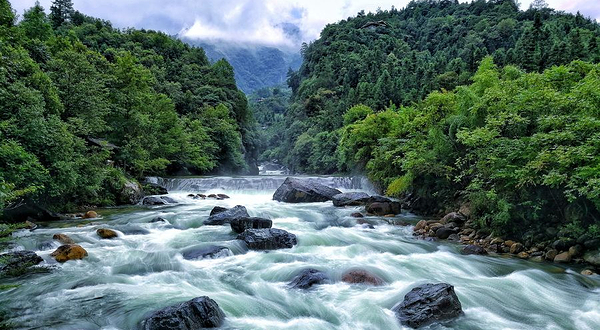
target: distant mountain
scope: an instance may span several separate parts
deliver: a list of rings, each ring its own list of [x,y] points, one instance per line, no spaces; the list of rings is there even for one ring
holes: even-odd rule
[[[286,81],[289,68],[293,70],[298,70],[302,61],[301,56],[299,51],[295,52],[281,50],[274,47],[249,45],[230,44],[221,42],[216,43],[186,39],[183,39],[184,42],[196,46],[202,47],[205,51],[208,58],[214,62],[224,57],[234,68],[235,77],[238,88],[248,94],[265,87],[270,87],[280,85]],[[288,31],[293,34],[293,30]]]

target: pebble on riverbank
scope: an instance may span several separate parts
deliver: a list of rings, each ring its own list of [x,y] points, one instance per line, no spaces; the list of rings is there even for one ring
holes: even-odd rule
[[[600,255],[600,251],[586,249],[586,245],[575,241],[568,241],[558,240],[547,244],[539,243],[526,246],[522,243],[511,240],[505,240],[499,237],[493,237],[490,232],[482,229],[477,230],[474,222],[463,214],[453,212],[446,215],[440,220],[420,220],[413,229],[413,235],[427,240],[433,238],[453,240],[470,247],[468,251],[474,250],[473,246],[477,246],[487,252],[509,254],[519,258],[538,262],[547,261],[564,264],[573,263],[587,263],[594,267],[600,267],[600,258],[592,258],[591,256]],[[593,246],[589,240],[585,240],[589,246]],[[457,233],[458,239],[454,237],[453,233]]]

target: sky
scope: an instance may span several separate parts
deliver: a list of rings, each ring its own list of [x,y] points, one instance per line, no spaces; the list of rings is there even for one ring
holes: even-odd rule
[[[74,7],[84,14],[109,20],[117,27],[123,28],[130,27],[160,30],[172,35],[177,34],[188,38],[204,40],[215,40],[239,43],[259,44],[293,48],[303,41],[310,41],[316,39],[325,25],[356,15],[360,10],[375,11],[379,8],[388,9],[392,7],[403,8],[410,0],[232,0],[74,0]],[[583,15],[600,21],[600,0],[546,0],[550,8],[572,12],[580,11]],[[9,0],[19,15],[34,4],[36,0]],[[285,32],[285,23],[291,23],[299,27],[300,40],[291,40]],[[40,0],[41,5],[48,11],[52,0]],[[527,9],[532,0],[521,0],[521,9]]]

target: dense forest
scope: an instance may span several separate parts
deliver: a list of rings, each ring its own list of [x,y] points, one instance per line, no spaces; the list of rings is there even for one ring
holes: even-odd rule
[[[599,159],[598,67],[594,65],[600,58],[598,43],[600,27],[595,21],[547,8],[541,0],[524,12],[511,0],[459,2],[457,1],[412,1],[406,8],[363,14],[325,27],[320,38],[302,49],[304,61],[299,71],[290,73],[288,83],[294,92],[284,119],[274,123],[280,127],[262,158],[281,160],[296,173],[365,172],[378,186],[392,196],[409,198],[412,208],[434,214],[467,202],[484,225],[494,228],[498,233],[519,231],[523,224],[546,226],[556,220],[575,236],[600,220]],[[598,224],[590,229],[600,236]]]
[[[34,199],[60,210],[79,205],[113,205],[118,203],[118,192],[128,179],[153,175],[226,172],[235,173],[254,171],[256,167],[256,125],[248,106],[246,96],[236,87],[232,66],[223,59],[211,64],[202,49],[189,46],[162,33],[151,31],[113,28],[109,22],[87,16],[73,9],[72,0],[55,0],[49,14],[37,3],[18,19],[8,0],[0,0],[0,209],[19,196]]]

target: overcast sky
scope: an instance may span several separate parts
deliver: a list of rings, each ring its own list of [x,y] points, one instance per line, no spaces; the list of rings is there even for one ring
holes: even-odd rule
[[[299,27],[304,42],[318,38],[320,32],[327,23],[333,23],[354,15],[361,10],[374,11],[378,8],[389,9],[393,5],[400,9],[407,4],[409,0],[235,0],[84,0],[74,0],[74,7],[85,14],[109,20],[117,27],[133,27],[159,30],[172,34],[178,34],[197,39],[216,39],[235,42],[247,42],[283,46],[297,47],[283,33],[280,23],[293,23]],[[600,20],[600,0],[546,0],[550,7],[570,12],[580,11],[583,15]],[[35,0],[9,0],[19,15],[35,3]],[[48,12],[52,0],[39,0]],[[527,9],[532,0],[522,0],[521,9]]]

